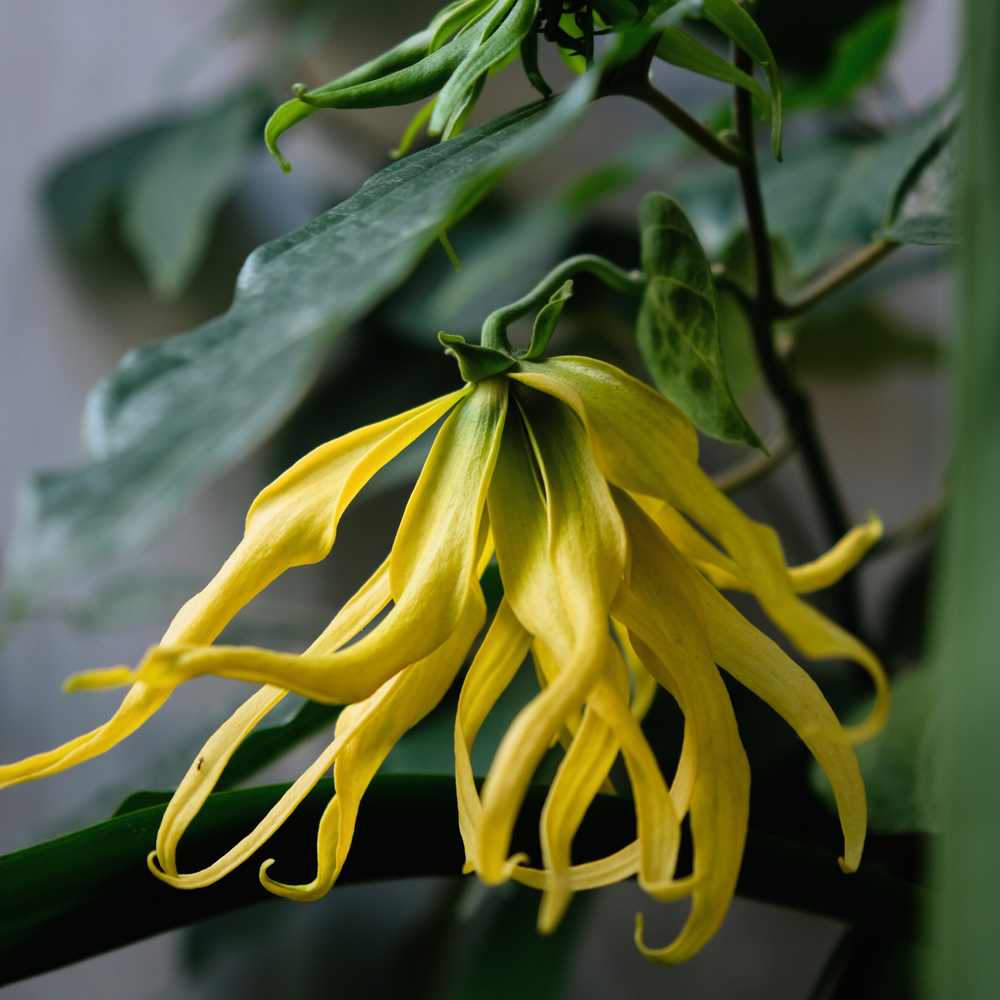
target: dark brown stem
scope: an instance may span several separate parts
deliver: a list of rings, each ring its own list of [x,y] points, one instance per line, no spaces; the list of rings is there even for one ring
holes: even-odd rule
[[[870,269],[901,245],[897,243],[888,241],[875,241],[832,269],[809,286],[801,293],[789,302],[777,304],[777,318],[789,318],[802,314],[839,289]]]
[[[742,150],[719,139],[713,132],[665,95],[649,84],[644,86],[613,88],[602,92],[602,96],[628,96],[650,106],[712,156],[728,165],[737,166],[743,161],[744,155]]]
[[[734,101],[735,128],[744,154],[737,167],[747,220],[748,241],[756,279],[755,295],[747,303],[747,315],[758,359],[768,387],[781,408],[790,431],[798,442],[809,479],[818,502],[830,542],[839,539],[849,529],[849,522],[816,428],[810,399],[792,380],[775,347],[772,326],[781,309],[775,294],[772,258],[754,146],[751,97],[748,91],[736,86]],[[859,621],[856,587],[852,576],[848,573],[835,590],[840,607],[841,624],[856,632]],[[746,73],[753,73],[752,61],[738,46],[734,46],[734,64]]]

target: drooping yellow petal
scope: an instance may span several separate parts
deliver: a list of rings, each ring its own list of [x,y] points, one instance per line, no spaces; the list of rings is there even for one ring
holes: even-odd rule
[[[460,830],[465,848],[466,860],[463,870],[467,873],[479,867],[479,835],[482,819],[482,807],[471,766],[471,750],[482,724],[500,696],[514,678],[531,644],[531,637],[514,615],[505,596],[463,682],[456,715],[455,736],[456,780]]]
[[[747,591],[751,589],[741,572],[739,566],[693,527],[689,521],[667,503],[648,502],[650,498],[633,497],[650,514],[674,545],[685,555],[720,589]],[[812,562],[788,568],[794,593],[810,593],[832,585],[856,565],[882,535],[882,523],[876,514],[870,512],[865,524],[854,527],[827,552]]]
[[[855,871],[860,862],[866,831],[866,804],[865,791],[856,755],[843,738],[835,738],[840,726],[833,711],[815,682],[774,643],[748,622],[707,582],[699,581],[699,595],[707,616],[712,654],[718,664],[772,707],[789,723],[814,755],[830,781],[837,804],[845,840],[845,852],[840,864],[845,871]]]
[[[531,648],[532,658],[534,662],[540,689],[544,690],[559,675],[559,666],[554,656],[540,640],[535,639]],[[576,708],[569,715],[560,727],[550,746],[559,741],[567,751],[582,722],[582,708]]]
[[[284,688],[266,685],[238,709],[204,746],[172,797],[162,818],[157,837],[156,856],[161,869],[168,874],[177,875],[176,852],[179,841],[217,783],[235,750],[262,718],[278,704],[288,692]],[[389,562],[387,558],[366,583],[345,605],[307,652],[320,655],[334,651],[361,631],[389,602]]]
[[[656,679],[649,673],[639,659],[631,645],[627,631],[617,621],[612,623],[617,640],[622,650],[632,678],[633,686],[630,708],[634,718],[640,722],[644,719],[654,699],[658,686]]]
[[[606,484],[591,459],[582,429],[569,411],[543,397],[519,394],[522,422],[508,421],[489,498],[490,515],[506,597],[521,623],[553,653],[561,670],[551,684],[519,713],[501,743],[483,789],[483,819],[480,841],[480,874],[486,882],[503,881],[508,870],[506,856],[515,819],[531,777],[559,726],[581,705],[601,674],[609,602],[618,588],[627,557],[627,539]]]
[[[162,645],[208,644],[214,640],[235,613],[289,567],[323,559],[333,543],[340,513],[374,473],[409,444],[472,389],[467,388],[375,425],[350,433],[311,452],[259,494],[248,513],[245,537],[210,584],[181,608],[163,637]],[[55,749],[0,768],[0,787],[52,774],[103,753],[137,729],[168,700],[173,685],[149,687],[142,682],[134,684],[110,722]],[[70,687],[101,686],[128,682],[122,667],[109,672],[97,671],[71,680]]]
[[[538,924],[540,932],[547,933],[556,927],[572,895],[568,883],[568,874],[571,863],[571,844],[588,809],[605,782],[619,751],[620,744],[613,730],[603,716],[592,709],[588,709],[570,743],[546,798],[542,811],[540,828],[543,866],[550,875],[539,913]],[[609,695],[627,703],[629,692],[628,672],[617,649],[608,637],[604,679],[599,686],[609,688]]]
[[[350,433],[314,449],[261,492],[248,512],[244,538],[207,588],[186,603],[175,618],[161,645],[212,643],[234,614],[288,568],[320,561],[331,551],[341,514],[374,473],[404,449],[470,392],[468,387],[400,415]]]
[[[856,565],[861,559],[882,536],[883,527],[880,519],[875,513],[869,513],[865,524],[854,527],[828,551],[816,560],[790,569],[793,586],[797,593],[809,593],[830,586]]]
[[[446,642],[428,657],[394,677],[369,700],[375,704],[364,709],[350,731],[351,737],[337,756],[334,768],[336,794],[321,819],[317,840],[317,876],[312,882],[301,885],[289,885],[272,880],[267,872],[273,862],[269,860],[261,866],[260,879],[267,891],[293,900],[306,902],[322,897],[332,888],[346,860],[352,841],[360,802],[371,780],[392,748],[404,733],[415,725],[435,707],[450,687],[485,619],[485,604],[477,581],[471,590],[458,626]],[[347,740],[348,731],[337,737]]]
[[[476,592],[470,592],[463,622],[444,646],[420,663],[397,674],[362,704],[353,706],[349,725],[343,725],[345,711],[338,720],[335,739],[308,769],[294,782],[253,831],[211,865],[197,872],[173,874],[162,871],[155,863],[156,853],[151,853],[148,860],[150,869],[161,880],[180,888],[197,888],[214,883],[255,853],[286,820],[329,768],[350,750],[355,740],[367,740],[363,748],[351,756],[356,767],[368,768],[384,747],[384,752],[374,765],[373,775],[393,744],[386,745],[386,732],[412,718],[400,732],[423,716],[407,714],[429,711],[436,703],[427,702],[436,692],[438,701],[450,684],[476,632],[481,626],[485,606],[477,583]],[[324,813],[318,833],[320,874],[310,890],[316,899],[330,888],[349,847],[350,835],[342,845],[336,840],[343,829],[338,818],[341,805],[336,796]],[[281,887],[281,895],[303,898],[297,887]],[[347,809],[343,820],[353,831],[354,815]],[[276,891],[275,886],[261,874],[266,888]],[[414,673],[418,669],[419,684],[414,682]]]
[[[107,723],[52,750],[34,755],[12,764],[0,766],[0,788],[54,774],[90,759],[106,751],[135,731],[164,704],[171,692],[149,687],[142,682],[133,684],[116,713]]]
[[[487,491],[497,454],[506,411],[506,380],[493,379],[478,383],[473,392],[455,408],[440,431],[409,502],[394,545],[390,571],[390,588],[399,595],[396,603],[383,620],[359,641],[332,654],[295,656],[248,647],[160,647],[150,650],[135,677],[161,687],[172,687],[195,676],[209,673],[228,678],[275,684],[322,702],[347,705],[366,700],[399,670],[424,658],[447,641],[459,623],[470,587],[479,584],[475,575],[484,540],[479,537]]]
[[[693,427],[680,410],[658,393],[610,365],[589,358],[560,358],[520,363],[521,370],[509,377],[559,398],[574,409],[586,427],[594,458],[608,480],[623,490],[664,500],[696,523],[725,549],[750,589],[774,622],[783,630],[800,651],[813,658],[847,658],[863,666],[876,684],[876,705],[871,718],[854,732],[854,739],[867,738],[879,729],[888,710],[888,684],[878,659],[860,641],[796,596],[777,534],[769,527],[751,520],[717,489],[697,463],[697,440]]]
[[[690,732],[695,743],[696,776],[689,807],[694,853],[693,877],[659,884],[640,883],[657,898],[676,898],[678,892],[693,889],[691,914],[678,938],[664,949],[650,949],[641,940],[641,922],[637,922],[637,945],[653,962],[674,964],[692,956],[712,937],[724,918],[735,890],[745,840],[749,808],[749,766],[740,741],[730,698],[711,656],[704,614],[697,592],[698,575],[629,496],[619,492],[614,495],[634,545],[630,586],[621,588],[614,604],[614,617],[628,627],[633,646],[648,670],[659,679],[667,673],[678,691],[680,704],[685,716],[685,736]]]

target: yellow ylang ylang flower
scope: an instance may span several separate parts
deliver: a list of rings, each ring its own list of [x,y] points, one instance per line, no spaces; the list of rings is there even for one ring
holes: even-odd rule
[[[696,433],[686,416],[662,396],[610,365],[583,357],[521,361],[431,403],[329,442],[302,459],[262,492],[249,511],[244,539],[207,588],[189,601],[137,669],[116,668],[71,678],[70,688],[132,685],[118,713],[104,726],[53,751],[0,769],[0,786],[54,773],[104,751],[140,726],[182,682],[206,673],[264,684],[205,745],[166,809],[149,866],[164,882],[189,889],[213,883],[255,852],[333,764],[336,791],[319,824],[317,877],[307,885],[287,885],[271,879],[266,862],[259,875],[267,890],[295,900],[318,899],[334,885],[349,850],[361,796],[395,742],[437,704],[450,687],[487,618],[480,577],[495,552],[505,596],[463,681],[455,727],[457,795],[467,865],[489,884],[513,878],[543,890],[539,927],[554,928],[573,892],[633,876],[657,900],[691,897],[691,914],[679,937],[663,949],[636,943],[654,962],[679,962],[695,954],[718,929],[734,892],[747,829],[750,775],[720,667],[760,696],[791,724],[821,764],[834,789],[845,839],[842,868],[853,871],[860,861],[866,826],[865,792],[851,742],[875,732],[888,710],[888,688],[878,661],[861,643],[796,595],[837,580],[879,536],[877,520],[855,530],[818,562],[789,570],[774,531],[749,519],[716,488],[698,465]],[[302,656],[211,644],[234,614],[287,568],[318,561],[331,551],[341,514],[372,474],[445,416],[404,514],[390,555]],[[332,743],[248,836],[202,872],[180,872],[176,845],[243,738],[289,691],[343,706]],[[809,658],[850,658],[870,672],[879,693],[872,718],[847,733],[808,674],[737,612],[719,592],[728,587],[751,592],[794,645]],[[573,865],[572,838],[620,753],[632,782],[637,839],[608,858]],[[480,793],[473,778],[469,751],[486,716],[531,650],[542,689],[519,713],[502,740]],[[512,831],[532,775],[556,739],[567,748],[542,811],[540,868],[509,852]],[[659,684],[676,700],[685,717],[683,746],[675,774],[665,777],[638,724]],[[675,875],[682,821],[688,816],[695,851],[690,875]]]

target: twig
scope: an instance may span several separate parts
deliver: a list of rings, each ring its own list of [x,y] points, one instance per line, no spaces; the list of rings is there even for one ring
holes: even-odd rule
[[[718,489],[728,496],[732,496],[758,482],[780,467],[793,452],[796,444],[794,436],[787,432],[777,445],[773,447],[769,455],[756,455],[714,476],[713,480]]]
[[[879,240],[872,243],[818,279],[788,303],[776,302],[776,318],[789,318],[802,314],[836,291],[873,267],[901,245],[895,242]]]
[[[646,104],[665,118],[707,152],[722,162],[736,167],[746,158],[743,150],[720,139],[713,132],[665,95],[648,83],[646,86],[613,88],[604,91],[602,96],[627,96]]]
[[[923,540],[929,536],[937,525],[947,506],[947,496],[942,496],[911,518],[884,535],[865,555],[865,561],[886,555],[902,547]]]
[[[745,154],[737,169],[747,218],[747,235],[756,278],[755,295],[749,302],[747,315],[760,365],[769,388],[782,410],[789,428],[799,443],[808,476],[818,501],[830,540],[835,541],[848,531],[849,522],[814,422],[811,401],[793,381],[775,348],[772,325],[779,308],[774,289],[773,265],[754,147],[751,97],[748,91],[736,86],[734,102],[735,127]],[[859,620],[856,586],[849,573],[837,587],[837,596],[841,604],[841,624],[856,632]],[[741,71],[753,73],[752,60],[739,47],[734,45],[734,63]]]

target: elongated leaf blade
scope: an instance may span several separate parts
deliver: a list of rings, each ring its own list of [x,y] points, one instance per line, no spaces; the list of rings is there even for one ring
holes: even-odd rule
[[[92,462],[74,471],[38,474],[23,490],[5,562],[4,591],[8,616],[20,616],[50,590],[82,569],[143,545],[174,518],[197,491],[238,461],[279,425],[312,383],[328,344],[404,279],[441,231],[463,215],[520,159],[548,145],[580,115],[593,96],[601,67],[595,67],[559,101],[524,107],[454,139],[393,164],[368,181],[357,194],[304,227],[259,248],[248,259],[239,276],[234,303],[226,314],[187,334],[144,346],[126,357],[117,371],[96,388],[88,403],[84,430]]]
[[[723,440],[764,447],[732,398],[722,357],[711,266],[694,231],[677,202],[664,194],[652,193],[644,198],[640,212],[643,270],[649,280],[638,319],[637,336],[639,348],[657,386],[705,432]]]
[[[306,881],[315,875],[315,827],[333,791],[333,779],[325,778],[260,851],[215,885],[194,891],[173,890],[153,877],[145,864],[166,804],[145,793],[149,804],[63,838],[0,857],[0,985],[53,969],[152,935],[252,903],[273,899],[258,882],[260,862],[275,857],[274,874],[286,882]],[[455,815],[454,776],[377,775],[365,795],[352,846],[339,883],[459,873],[465,857]],[[878,929],[891,925],[902,934],[913,933],[915,908],[922,894],[909,884],[865,866],[848,878],[842,874],[834,856],[793,842],[750,831],[737,891],[750,897],[799,908]],[[185,836],[179,861],[186,870],[211,862],[251,829],[289,786],[276,785],[211,795]],[[601,794],[591,807],[594,822],[585,823],[574,843],[574,860],[587,861],[617,849],[635,836],[633,802]],[[513,847],[538,860],[538,822],[546,788],[530,787],[513,838]]]

